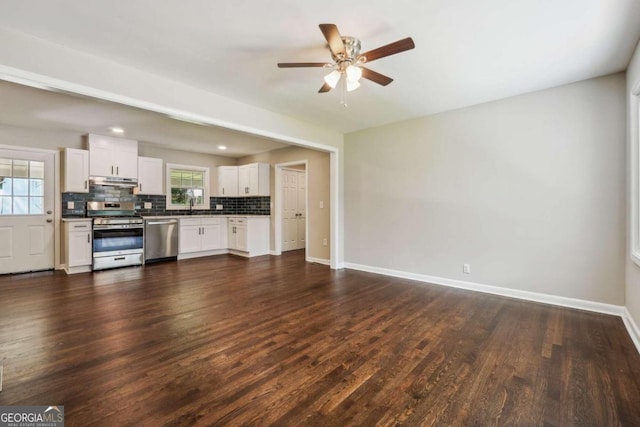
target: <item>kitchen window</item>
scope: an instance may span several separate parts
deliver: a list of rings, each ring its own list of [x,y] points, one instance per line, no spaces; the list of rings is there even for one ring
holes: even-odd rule
[[[167,210],[186,209],[209,209],[209,168],[183,165],[167,164],[167,169],[166,173],[167,181]]]
[[[44,202],[44,162],[15,159],[0,158],[0,215],[42,215]]]

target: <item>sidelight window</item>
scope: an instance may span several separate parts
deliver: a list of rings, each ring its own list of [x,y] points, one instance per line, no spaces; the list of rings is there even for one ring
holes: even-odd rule
[[[0,158],[0,215],[42,215],[44,203],[44,162],[15,159]]]

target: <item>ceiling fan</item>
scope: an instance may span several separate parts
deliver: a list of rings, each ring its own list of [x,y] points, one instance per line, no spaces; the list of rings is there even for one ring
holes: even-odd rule
[[[325,93],[336,87],[339,81],[342,80],[343,96],[343,104],[347,105],[344,99],[344,91],[351,91],[356,89],[360,86],[359,79],[364,78],[384,86],[388,85],[394,79],[364,67],[363,64],[388,56],[412,49],[416,46],[410,36],[406,38],[360,54],[361,43],[359,39],[347,36],[341,36],[335,24],[320,24],[319,27],[328,43],[333,63],[317,62],[277,63],[279,68],[321,67],[326,68],[333,68],[333,71],[324,77],[325,82],[318,93]]]

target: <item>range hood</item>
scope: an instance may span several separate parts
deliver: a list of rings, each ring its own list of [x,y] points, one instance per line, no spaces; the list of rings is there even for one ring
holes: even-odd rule
[[[122,187],[137,187],[138,184],[136,179],[130,178],[114,177],[112,176],[106,177],[90,176],[90,182],[95,185],[100,185]]]

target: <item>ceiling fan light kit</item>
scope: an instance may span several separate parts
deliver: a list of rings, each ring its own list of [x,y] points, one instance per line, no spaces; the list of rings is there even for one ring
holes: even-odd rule
[[[415,48],[413,40],[409,37],[364,53],[360,54],[361,43],[359,39],[347,36],[341,36],[335,24],[320,24],[319,27],[328,43],[334,63],[278,63],[278,68],[290,68],[313,67],[334,68],[331,72],[324,77],[325,82],[318,92],[324,93],[334,89],[341,80],[341,104],[346,106],[346,92],[352,91],[360,87],[360,79],[364,78],[384,86],[388,85],[393,79],[362,66],[361,64]]]

